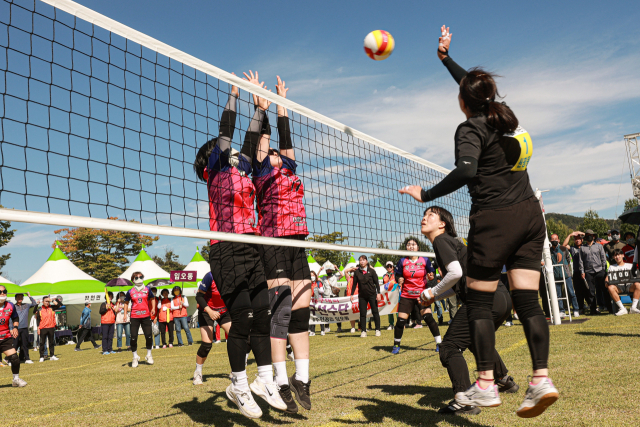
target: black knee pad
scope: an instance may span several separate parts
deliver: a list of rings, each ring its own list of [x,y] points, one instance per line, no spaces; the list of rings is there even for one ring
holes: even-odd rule
[[[292,315],[292,296],[290,286],[279,286],[269,290],[271,312],[270,331],[271,329],[270,336],[277,339],[286,339],[290,324]]]
[[[212,348],[212,343],[208,343],[202,342],[197,352],[197,356],[204,358],[208,357],[208,355]]]
[[[310,307],[293,310],[291,313],[291,319],[289,327],[289,333],[293,334],[305,332],[308,332],[309,328],[310,318]]]
[[[460,354],[460,350],[454,345],[447,341],[443,341],[440,345],[439,350],[439,356],[442,366],[446,368],[448,367],[450,359],[453,355]]]
[[[518,314],[518,316],[521,321],[533,317],[540,316],[544,317],[544,313],[538,301],[538,291],[534,290],[521,290],[517,289],[512,291],[512,299],[514,308]]]
[[[245,307],[230,312],[231,322],[231,327],[229,333],[229,338],[238,338],[246,340],[250,333],[253,322],[253,311],[251,308]]]
[[[261,307],[263,308],[253,309],[253,321],[250,333],[251,336],[262,337],[260,336],[269,337],[270,328],[272,328],[271,316],[269,307]],[[286,333],[285,336],[283,339],[286,339]]]
[[[7,356],[4,358],[8,361],[7,362],[12,364],[12,367],[14,363],[20,364],[19,363],[20,361],[17,353],[14,353],[14,354]]]

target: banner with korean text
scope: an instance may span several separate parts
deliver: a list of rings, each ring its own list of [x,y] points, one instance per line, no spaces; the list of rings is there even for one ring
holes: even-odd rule
[[[317,324],[338,323],[347,321],[360,319],[360,309],[356,295],[352,304],[350,295],[346,297],[326,298],[317,299],[312,298],[310,306],[311,315],[310,318],[310,324]],[[398,312],[397,307],[399,300],[399,291],[397,290],[391,292],[382,290],[382,300],[378,301],[378,307],[380,316]],[[367,317],[371,317],[371,309],[367,306]]]

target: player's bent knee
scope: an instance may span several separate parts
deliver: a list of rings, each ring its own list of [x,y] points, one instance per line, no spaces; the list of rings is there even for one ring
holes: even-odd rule
[[[253,322],[253,310],[248,307],[237,310],[232,310],[230,314],[231,318],[231,327],[229,333],[229,338],[237,338],[246,339],[249,335]]]
[[[264,307],[259,309],[254,309],[253,314],[253,321],[250,334],[253,336],[269,336],[269,332],[271,323],[271,316],[270,311],[268,307]]]
[[[293,310],[291,313],[291,321],[289,327],[289,333],[292,334],[300,333],[304,332],[308,332],[309,328],[310,318],[310,307]]]
[[[13,367],[13,364],[18,364],[18,366],[20,362],[19,357],[17,353],[14,353],[6,357],[7,362],[11,363]]]
[[[202,358],[207,358],[210,351],[211,351],[212,347],[212,343],[208,343],[202,342],[197,352],[197,356],[201,357]]]
[[[271,313],[270,330],[271,328],[270,337],[278,339],[286,339],[289,330],[292,314],[292,296],[290,286],[281,286],[269,290]]]

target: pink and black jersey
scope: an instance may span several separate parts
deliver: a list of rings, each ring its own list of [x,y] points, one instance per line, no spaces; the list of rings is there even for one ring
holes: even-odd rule
[[[273,167],[268,156],[260,163],[254,159],[253,179],[257,193],[258,227],[260,235],[270,237],[279,237],[297,235],[308,235],[305,209],[303,204],[304,186],[301,180],[296,174],[297,165],[295,161],[285,156],[280,156],[283,163],[282,168]]]
[[[130,318],[145,318],[150,316],[149,300],[156,297],[147,285],[141,291],[137,291],[135,287],[129,290],[125,295],[125,301],[127,302],[132,301]]]
[[[226,306],[224,302],[221,297],[211,273],[210,272],[205,275],[198,289],[206,294],[204,297],[207,302],[207,305],[212,309],[219,312],[220,314],[224,314],[227,310]]]
[[[396,267],[395,275],[396,279],[403,276],[404,280],[402,287],[401,297],[404,298],[417,299],[426,287],[428,282],[427,273],[431,273],[436,272],[428,258],[418,257],[417,260],[413,261],[408,257],[402,257],[399,261]]]
[[[17,311],[13,303],[5,301],[4,306],[0,310],[0,341],[5,339],[12,338],[10,331],[9,326],[12,321],[16,322],[20,319]]]
[[[234,167],[229,164],[228,151],[222,152],[218,145],[213,150],[209,159],[208,172],[208,183],[210,230],[240,234],[256,234],[254,205],[255,195],[255,187],[248,175],[252,171],[249,162],[244,156],[240,155],[238,167]],[[219,243],[217,240],[211,240],[211,244]]]

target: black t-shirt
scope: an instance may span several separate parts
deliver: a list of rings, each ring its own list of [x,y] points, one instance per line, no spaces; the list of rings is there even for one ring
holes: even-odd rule
[[[442,277],[447,274],[446,266],[455,261],[459,262],[462,268],[463,274],[462,278],[455,284],[453,288],[456,292],[456,296],[464,302],[466,299],[466,281],[467,247],[459,240],[445,233],[436,237],[433,242],[433,247]]]
[[[532,154],[532,145],[531,138],[527,132],[519,126],[513,134],[500,134],[488,124],[486,116],[480,115],[469,119],[458,126],[455,136],[455,154],[456,166],[460,158],[470,157],[478,160],[478,167],[476,176],[467,184],[474,208],[490,208],[510,206],[534,196],[534,192],[530,183],[528,173],[526,169]]]

